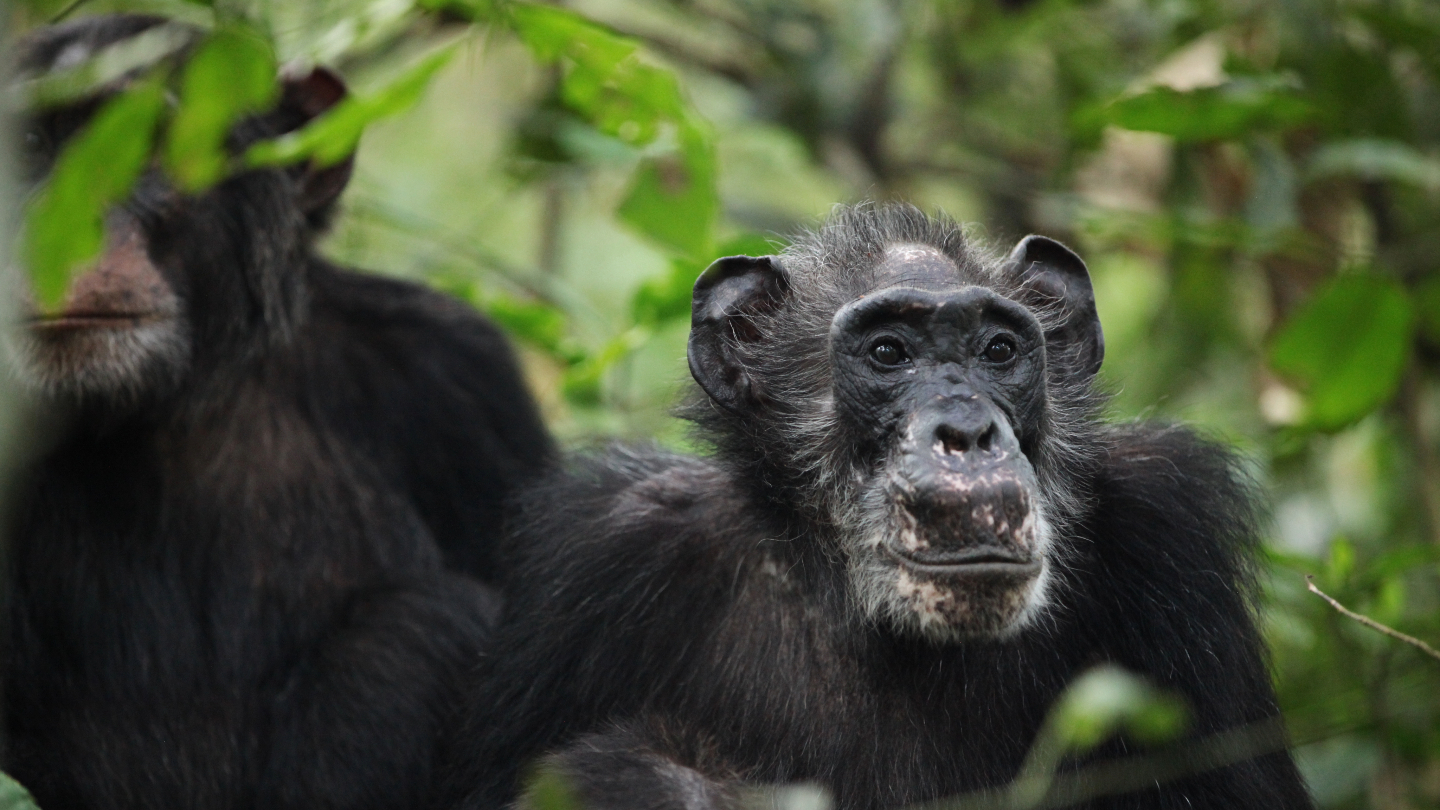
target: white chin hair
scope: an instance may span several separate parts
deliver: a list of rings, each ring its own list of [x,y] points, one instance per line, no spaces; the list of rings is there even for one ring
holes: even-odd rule
[[[5,341],[21,384],[45,398],[77,402],[99,401],[119,405],[133,404],[149,393],[167,389],[178,381],[188,365],[190,344],[187,325],[178,317],[116,328],[96,327],[47,333],[23,327]]]
[[[955,582],[919,575],[885,554],[881,547],[894,539],[872,533],[852,552],[850,579],[866,617],[880,626],[888,626],[905,635],[944,645],[979,639],[1002,640],[1013,637],[1042,618],[1052,603],[1055,556],[1053,528],[1043,508],[1036,508],[1036,552],[1041,558],[1040,572],[1026,582],[993,583]]]

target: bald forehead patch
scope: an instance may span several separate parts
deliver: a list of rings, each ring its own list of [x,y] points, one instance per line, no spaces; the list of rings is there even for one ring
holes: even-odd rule
[[[877,269],[877,285],[881,287],[896,286],[906,286],[920,288],[952,288],[963,282],[959,268],[952,259],[937,248],[923,244],[903,243],[888,246]]]

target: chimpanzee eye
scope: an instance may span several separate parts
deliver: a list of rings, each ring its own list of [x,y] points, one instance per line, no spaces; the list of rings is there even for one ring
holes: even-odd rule
[[[894,339],[883,339],[875,344],[870,351],[872,358],[882,365],[899,365],[904,363],[909,359],[902,345]]]
[[[1012,339],[1006,336],[1001,335],[992,338],[982,355],[983,359],[989,362],[998,364],[1007,362],[1015,356],[1016,346]]]

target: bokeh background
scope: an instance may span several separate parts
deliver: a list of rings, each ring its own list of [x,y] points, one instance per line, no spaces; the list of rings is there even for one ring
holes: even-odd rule
[[[240,18],[267,37],[279,59],[335,64],[361,97],[382,93],[436,47],[457,49],[414,102],[371,124],[360,142],[357,173],[323,250],[342,263],[428,282],[471,301],[510,329],[550,424],[572,446],[616,436],[687,446],[687,432],[671,411],[688,378],[684,360],[690,282],[715,255],[771,251],[840,202],[897,198],[972,224],[975,236],[1004,247],[1030,232],[1067,241],[1090,263],[1108,350],[1100,381],[1114,394],[1112,418],[1183,420],[1240,447],[1273,497],[1262,620],[1273,648],[1275,677],[1303,770],[1323,808],[1431,808],[1440,806],[1440,661],[1348,620],[1305,589],[1304,575],[1352,608],[1440,647],[1440,63],[1440,2],[1413,0],[580,0],[560,6],[427,0],[280,0],[212,5],[186,2],[33,2],[10,5],[12,33],[64,14],[145,9],[208,25]]]

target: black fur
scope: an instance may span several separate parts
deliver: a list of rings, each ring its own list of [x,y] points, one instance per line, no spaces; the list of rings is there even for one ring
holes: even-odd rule
[[[1192,707],[1191,739],[1272,717],[1278,714],[1252,612],[1257,496],[1231,452],[1182,428],[1145,424],[1108,426],[1093,417],[1101,404],[1078,372],[1093,355],[1051,352],[1048,428],[1027,450],[1054,505],[1061,560],[1049,605],[1038,619],[1009,637],[942,642],[899,632],[858,605],[835,521],[843,495],[819,493],[818,477],[843,478],[845,442],[809,427],[829,376],[815,370],[826,310],[848,297],[890,243],[939,246],[966,273],[1023,300],[1002,267],[966,244],[955,226],[901,207],[851,209],[778,259],[788,274],[791,297],[754,315],[749,387],[769,396],[769,409],[744,412],[696,401],[690,411],[720,448],[711,459],[620,449],[576,461],[572,470],[530,493],[518,536],[526,553],[496,646],[473,689],[471,712],[450,754],[444,807],[496,808],[515,801],[526,773],[541,758],[590,808],[695,808],[732,806],[758,785],[810,781],[830,789],[839,809],[894,807],[1005,784],[1014,777],[1048,710],[1071,679],[1092,665],[1112,661],[1181,694]],[[1289,756],[1281,752],[1086,806],[1110,808],[1306,808],[1311,802]],[[1117,739],[1095,757],[1118,756],[1134,749]]]
[[[181,197],[152,172],[123,208],[143,229],[151,259],[183,302],[185,345],[121,375],[125,384],[77,388],[52,369],[34,369],[40,402],[56,427],[54,441],[22,474],[9,525],[8,635],[4,660],[5,769],[27,786],[47,810],[73,808],[418,807],[430,785],[438,728],[453,712],[460,680],[486,645],[500,600],[480,579],[497,579],[501,502],[552,459],[553,450],[502,333],[468,307],[419,286],[338,269],[313,255],[312,212],[296,204],[305,175],[298,171],[248,172],[196,197]],[[66,37],[102,44],[135,33],[134,20],[102,17],[40,35],[41,50]],[[278,126],[264,117],[241,127],[252,135]]]

